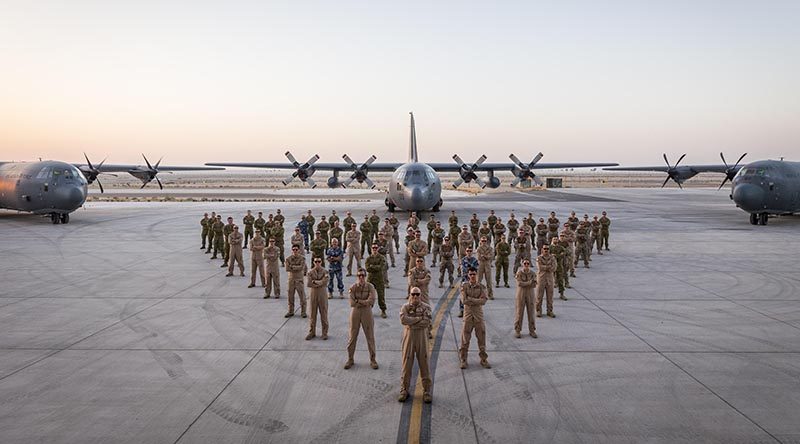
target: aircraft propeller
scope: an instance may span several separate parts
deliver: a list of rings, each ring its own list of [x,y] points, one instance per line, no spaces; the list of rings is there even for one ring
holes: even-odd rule
[[[376,185],[373,182],[367,175],[369,166],[377,159],[374,154],[361,165],[356,164],[346,153],[342,157],[351,167],[354,171],[350,177],[341,184],[344,187],[349,186],[354,180],[360,183],[365,183],[371,188],[375,188]]]
[[[104,193],[104,189],[101,183],[98,178],[99,174],[109,174],[113,176],[117,175],[109,173],[104,173],[100,170],[107,158],[102,161],[95,167],[91,162],[88,157],[84,151],[84,156],[87,162],[87,165],[80,168],[81,172],[83,173],[89,184],[91,184],[96,181],[100,189],[101,193]]]
[[[153,167],[150,163],[144,154],[142,154],[143,157],[147,166],[147,170],[144,173],[143,177],[139,177],[143,182],[142,188],[143,188],[154,179],[156,180],[161,190],[163,190],[163,185],[157,175],[159,173],[158,168],[163,157],[159,159]]]
[[[718,190],[722,188],[728,181],[732,181],[735,176],[738,172],[737,168],[742,159],[748,154],[746,153],[742,154],[740,157],[732,167],[729,167],[726,161],[722,152],[720,152],[720,156],[722,161],[726,168],[725,174],[726,176],[719,187]]]
[[[517,165],[512,171],[516,178],[512,181],[511,186],[516,186],[521,180],[531,179],[538,185],[542,185],[541,181],[532,171],[533,168],[538,161],[543,157],[543,153],[539,152],[528,165],[522,162],[513,153],[508,157]]]
[[[671,179],[682,189],[682,186],[679,180],[679,176],[677,168],[680,163],[686,155],[685,152],[672,167],[669,162],[665,153],[664,152],[663,157],[668,167],[667,173],[667,177],[663,183],[661,188],[664,188],[668,181]]]
[[[281,182],[285,185],[288,185],[294,178],[298,178],[305,183],[308,183],[312,188],[316,188],[316,184],[311,178],[315,171],[313,165],[320,157],[316,154],[312,157],[304,164],[300,164],[288,150],[284,153],[288,159],[297,170]]]
[[[452,155],[454,160],[460,167],[459,173],[461,177],[452,184],[453,188],[457,188],[464,182],[468,183],[474,180],[482,189],[487,185],[483,180],[479,178],[475,172],[482,163],[487,159],[487,155],[482,155],[476,162],[470,165],[466,164],[457,154]]]

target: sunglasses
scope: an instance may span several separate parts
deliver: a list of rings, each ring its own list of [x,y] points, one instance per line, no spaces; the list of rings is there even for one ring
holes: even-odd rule
[[[358,275],[357,273],[357,277],[364,277],[367,275],[363,274],[359,273]]]
[[[319,259],[315,259],[314,262],[316,263],[320,263],[323,261]]]
[[[418,296],[422,294],[419,292],[412,292],[411,295],[416,295]]]

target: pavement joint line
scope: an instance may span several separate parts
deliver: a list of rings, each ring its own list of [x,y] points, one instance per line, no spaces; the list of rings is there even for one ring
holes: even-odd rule
[[[477,425],[475,421],[475,417],[467,382],[466,379],[466,373],[464,370],[460,370],[461,375],[465,393],[466,399],[468,405],[470,416],[470,420],[472,424],[473,431],[476,443],[479,443],[478,431],[477,430]],[[459,339],[455,327],[454,320],[450,316],[450,323],[453,336],[455,342],[458,347]]]
[[[664,359],[670,363],[724,403],[734,411],[764,432],[776,442],[780,443],[781,441],[757,422],[744,413],[715,391],[701,381],[696,377],[667,356],[665,353],[659,350],[652,345],[630,328],[597,304],[592,299],[586,298],[590,301],[600,310],[636,337],[641,341],[660,355]]]
[[[0,381],[12,376],[38,363],[63,351],[67,350],[85,340],[135,316],[169,299],[173,295],[182,293],[216,276],[221,272],[217,272],[185,288],[174,294],[152,304],[122,319],[116,321],[72,343],[67,347],[57,350],[31,362],[20,368],[6,375],[0,376]]]
[[[178,437],[173,443],[176,444],[180,441],[191,428],[220,397],[231,385],[257,357],[277,335],[284,326],[288,323],[290,318],[285,318],[281,325],[266,341],[259,350],[255,352],[239,371],[228,381],[219,392],[206,406]]]

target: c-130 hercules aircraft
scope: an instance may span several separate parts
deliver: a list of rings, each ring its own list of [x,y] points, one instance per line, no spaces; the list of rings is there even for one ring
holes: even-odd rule
[[[431,210],[438,212],[443,203],[441,195],[442,185],[437,172],[458,172],[460,176],[452,185],[455,189],[463,183],[475,182],[482,187],[498,188],[501,182],[494,174],[494,170],[508,170],[516,177],[511,185],[516,186],[521,180],[534,180],[537,184],[542,183],[534,173],[533,169],[551,169],[612,166],[619,165],[615,163],[538,163],[544,154],[540,153],[529,163],[523,163],[513,153],[509,156],[513,163],[484,163],[487,158],[484,154],[473,164],[466,164],[457,154],[453,156],[455,163],[424,163],[419,161],[418,155],[414,116],[410,112],[410,128],[408,161],[404,163],[374,163],[376,159],[374,155],[362,164],[356,164],[346,153],[342,157],[346,163],[317,163],[319,156],[315,155],[304,164],[300,164],[288,150],[285,154],[291,163],[205,163],[211,166],[280,169],[294,169],[293,174],[282,181],[285,186],[296,177],[313,188],[317,185],[311,177],[317,170],[331,170],[333,174],[326,182],[329,188],[347,187],[354,181],[365,183],[371,188],[375,188],[375,184],[368,178],[368,171],[394,172],[390,179],[385,204],[392,213],[398,208],[402,210],[415,211]],[[340,171],[352,171],[349,177],[342,182],[339,177]],[[480,171],[486,171],[488,177],[486,182],[476,174]]]
[[[73,164],[57,161],[21,162],[0,162],[0,209],[8,209],[37,214],[49,214],[53,224],[69,223],[69,214],[84,205],[88,192],[88,186],[96,180],[102,193],[104,189],[98,179],[99,174],[118,172],[127,172],[143,182],[142,188],[155,179],[160,188],[164,188],[156,174],[162,171],[222,170],[225,168],[168,166],[160,166],[161,159],[153,166],[143,154],[146,166],[128,165],[104,165],[105,160],[95,167],[84,153],[88,164]]]

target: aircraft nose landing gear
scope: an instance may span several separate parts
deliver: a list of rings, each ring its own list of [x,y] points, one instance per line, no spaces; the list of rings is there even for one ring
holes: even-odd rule
[[[63,213],[65,214],[54,213],[50,213],[51,221],[53,224],[57,224],[61,223],[65,224],[69,223],[70,218],[68,213]]]
[[[768,221],[769,215],[768,213],[751,213],[750,216],[750,223],[753,225],[767,225]]]

